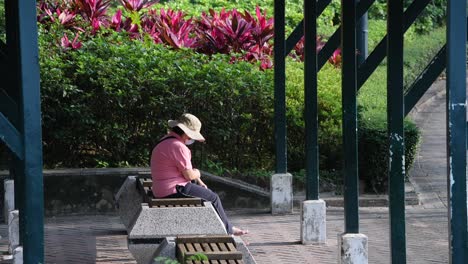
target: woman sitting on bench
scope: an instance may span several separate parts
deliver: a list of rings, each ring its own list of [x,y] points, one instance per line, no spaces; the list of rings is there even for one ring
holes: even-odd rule
[[[232,226],[226,216],[219,196],[208,188],[200,178],[201,175],[199,170],[192,167],[191,158],[191,151],[187,146],[197,141],[201,142],[205,141],[204,137],[200,134],[201,124],[200,120],[192,114],[184,114],[177,120],[169,120],[168,124],[171,129],[171,131],[157,143],[152,152],[151,159],[151,172],[153,184],[152,188],[153,194],[156,198],[175,198],[191,196],[201,198],[212,203],[225,226],[228,233],[235,235],[243,235],[249,232],[233,226]],[[194,180],[197,184],[192,183]]]

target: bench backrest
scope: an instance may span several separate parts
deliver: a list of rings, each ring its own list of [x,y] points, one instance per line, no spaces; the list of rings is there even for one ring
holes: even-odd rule
[[[168,198],[158,199],[154,198],[152,191],[152,179],[144,177],[139,177],[137,182],[137,186],[143,198],[143,202],[148,204],[151,207],[199,207],[204,206],[203,200],[199,198]]]

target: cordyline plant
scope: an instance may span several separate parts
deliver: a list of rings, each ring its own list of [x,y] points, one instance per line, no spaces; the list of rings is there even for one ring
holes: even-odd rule
[[[159,2],[158,0],[120,0],[120,2],[126,10],[130,11],[134,11],[137,12],[143,9],[148,8],[153,5]]]
[[[244,53],[239,59],[254,62],[261,62],[261,68],[271,68],[271,56],[272,48],[269,42],[273,37],[274,30],[273,25],[273,19],[266,19],[266,12],[262,14],[259,7],[256,7],[256,17],[251,15],[248,11],[242,13],[235,10],[227,11],[223,9],[218,13],[211,9],[209,10],[209,14],[202,13],[201,18],[197,21],[198,51],[202,53],[209,54],[222,53],[226,54],[235,53]],[[237,56],[232,59],[236,60]]]
[[[77,33],[71,42],[66,32],[61,39],[60,44],[64,50],[75,50],[80,48],[82,43],[78,41],[79,32],[88,37],[92,37],[103,28],[119,32],[126,32],[130,38],[144,40],[151,39],[154,43],[168,45],[174,49],[187,48],[193,49],[200,53],[211,55],[217,53],[230,54],[232,63],[240,60],[259,64],[261,69],[268,69],[273,67],[272,58],[273,49],[272,42],[274,35],[274,19],[269,17],[257,6],[253,15],[247,11],[241,12],[235,9],[228,11],[224,9],[218,12],[210,9],[208,13],[203,12],[199,18],[185,18],[184,12],[167,9],[149,9],[159,0],[119,0],[123,8],[119,8],[113,16],[109,17],[107,13],[111,0],[39,0],[38,5],[38,14],[37,21],[42,24],[57,24],[68,30]],[[304,38],[302,38],[294,48],[295,52],[291,56],[299,60],[304,60]],[[328,61],[337,67],[341,65],[341,50],[336,50]],[[325,43],[317,36],[317,53]]]
[[[196,48],[197,42],[196,38],[193,36],[194,26],[192,19],[184,20],[185,14],[181,11],[176,11],[169,9],[168,10],[160,9],[158,13],[156,10],[150,10],[147,15],[142,20],[142,26],[144,31],[152,37],[155,43],[163,43],[177,49],[184,47],[189,48]]]
[[[65,33],[63,37],[61,39],[61,44],[62,48],[66,50],[71,49],[75,50],[81,48],[82,44],[78,41],[79,33],[76,34],[75,38],[71,41],[70,42],[66,33]]]

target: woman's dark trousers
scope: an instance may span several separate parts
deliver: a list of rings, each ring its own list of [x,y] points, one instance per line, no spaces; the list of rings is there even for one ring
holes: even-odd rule
[[[232,234],[232,226],[229,221],[226,215],[220,199],[218,195],[209,189],[200,186],[192,183],[187,183],[184,188],[180,188],[180,191],[184,194],[190,196],[201,198],[212,203],[222,221],[225,225],[226,229],[229,234]]]

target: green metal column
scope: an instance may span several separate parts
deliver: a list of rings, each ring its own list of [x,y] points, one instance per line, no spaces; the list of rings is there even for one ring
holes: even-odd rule
[[[389,147],[389,154],[388,161],[389,169],[388,173],[389,183],[390,216],[391,252],[391,259],[393,264],[401,264],[406,263],[406,247],[405,224],[405,169],[404,124],[404,95],[403,72],[403,38],[404,34],[403,23],[403,0],[387,0],[388,15],[387,24],[388,37],[387,40],[387,100],[387,119]]]
[[[356,0],[341,0],[342,9],[341,13],[342,29],[342,97],[343,125],[344,170],[344,189],[345,233],[359,233],[359,206],[358,202],[359,194],[358,160],[357,115],[357,70],[356,47]]]
[[[360,65],[364,62],[368,55],[368,16],[367,12],[363,15],[358,17],[357,30],[356,34],[357,50],[358,54],[357,55],[358,65]],[[362,0],[357,0],[357,4],[358,6],[361,1]]]
[[[276,173],[287,173],[287,157],[286,122],[285,74],[285,0],[274,0],[274,28],[275,32],[274,43],[274,96],[275,100],[274,107],[275,131],[276,157]]]
[[[16,177],[19,181],[21,200],[19,205],[21,226],[20,231],[23,248],[23,258],[25,263],[44,263],[43,198],[42,151],[41,120],[40,95],[40,85],[38,51],[36,12],[36,0],[19,0],[17,1],[8,1],[8,11],[9,24],[16,28],[16,42],[17,53],[14,71],[17,79],[15,83],[20,95],[19,105],[21,122],[19,129],[22,139],[24,151],[24,160],[17,162]]]
[[[453,0],[449,0],[447,10],[447,165],[448,207],[449,229],[449,262],[455,264],[464,264],[468,263],[467,233],[467,205],[466,182],[466,134],[467,130],[466,123],[466,43],[467,35],[466,14],[467,1]]]
[[[306,200],[317,200],[319,197],[319,158],[318,135],[318,116],[317,81],[317,54],[316,50],[317,46],[316,38],[317,34],[316,13],[317,9],[317,4],[316,0],[304,0],[304,27],[305,45],[304,76],[305,80],[304,84],[305,94],[305,126],[306,148],[306,175],[307,179]]]

